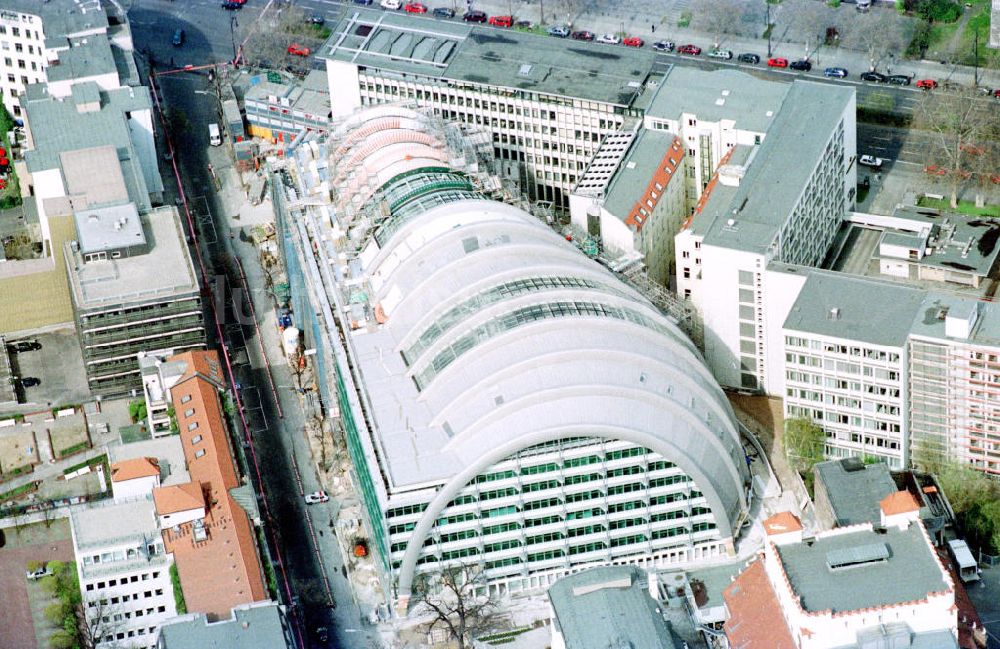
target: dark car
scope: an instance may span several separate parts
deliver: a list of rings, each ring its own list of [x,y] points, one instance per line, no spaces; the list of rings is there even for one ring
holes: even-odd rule
[[[488,19],[487,13],[477,10],[472,10],[466,12],[463,16],[464,21],[479,23],[486,23]]]
[[[373,4],[373,0],[353,0],[355,4],[366,5],[364,6],[369,6]]]
[[[172,38],[172,42],[173,46],[177,47],[182,46],[185,40],[185,31],[182,29],[177,29],[174,33]]]
[[[794,70],[801,71],[810,71],[812,67],[811,61],[803,60],[797,60],[789,63],[789,67]]]
[[[595,34],[592,32],[584,30],[571,32],[571,38],[575,40],[588,41],[593,41],[595,38]]]
[[[860,79],[863,81],[869,81],[879,83],[886,83],[888,79],[885,75],[872,71],[868,71],[860,75]]]
[[[17,353],[20,352],[26,352],[35,351],[41,349],[41,344],[33,340],[31,341],[17,341],[8,343],[7,347],[9,351]]]
[[[326,19],[321,15],[316,14],[309,17],[308,20],[309,23],[315,25],[324,25]]]
[[[906,86],[910,85],[911,81],[911,77],[906,75],[900,75],[889,75],[887,78],[888,83],[895,85]]]
[[[759,55],[751,53],[744,53],[739,55],[738,61],[742,63],[754,64],[755,65],[760,63],[761,58]]]
[[[221,4],[223,9],[230,10],[237,10],[241,9],[242,5],[238,2],[232,1],[226,1]]]
[[[19,380],[23,388],[39,386],[41,382],[40,379],[33,377],[25,377]]]
[[[452,18],[455,16],[455,12],[453,9],[445,7],[437,7],[432,10],[433,15],[437,17],[448,18]]]

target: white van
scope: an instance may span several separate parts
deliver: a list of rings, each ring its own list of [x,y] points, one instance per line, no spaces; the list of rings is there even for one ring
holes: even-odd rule
[[[209,124],[209,128],[210,144],[213,146],[218,146],[222,144],[219,127],[216,123]]]

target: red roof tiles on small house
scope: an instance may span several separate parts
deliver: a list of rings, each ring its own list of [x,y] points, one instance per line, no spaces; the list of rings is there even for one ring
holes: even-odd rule
[[[762,523],[768,536],[804,530],[801,522],[797,517],[789,512],[785,511],[776,514],[770,517]]]
[[[113,482],[122,482],[134,479],[146,477],[158,477],[160,473],[159,463],[157,458],[149,457],[141,457],[120,461],[111,465],[111,476]]]

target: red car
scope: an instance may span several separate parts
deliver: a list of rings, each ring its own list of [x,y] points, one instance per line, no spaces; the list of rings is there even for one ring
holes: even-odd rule
[[[311,55],[311,50],[307,47],[302,46],[296,43],[293,43],[288,46],[287,51],[290,54],[303,57],[307,57]]]
[[[415,3],[407,3],[404,7],[404,11],[410,13],[415,13],[420,14],[427,13],[428,10],[426,6],[421,3],[417,2]]]
[[[509,28],[513,26],[513,16],[507,15],[500,15],[498,16],[491,16],[488,21],[488,24],[499,27]]]
[[[939,84],[937,82],[931,79],[922,79],[916,81],[915,85],[917,88],[928,89],[928,90],[936,88]]]
[[[770,58],[767,63],[768,67],[783,68],[788,68],[789,64],[788,60],[784,58]]]
[[[635,37],[627,37],[622,41],[625,46],[641,48],[644,44],[643,38]]]
[[[700,55],[702,49],[692,44],[686,44],[688,45],[683,45],[677,48],[677,52],[680,54]]]

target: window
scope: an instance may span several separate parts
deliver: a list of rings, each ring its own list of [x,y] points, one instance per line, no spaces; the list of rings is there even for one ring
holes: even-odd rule
[[[192,407],[191,409],[189,409],[185,410],[184,415],[186,417],[192,417],[195,411]]]
[[[199,435],[194,436],[191,441],[192,444],[196,444],[201,442],[203,440],[203,436],[199,434]]]
[[[188,423],[187,429],[188,431],[192,431],[198,428],[198,422],[196,421],[189,424]]]
[[[200,458],[204,456],[206,452],[204,449],[198,449],[200,450],[196,451],[195,456],[196,458]]]
[[[181,400],[180,400],[182,404],[189,403],[187,402],[191,401],[192,396],[190,394],[182,395]]]

